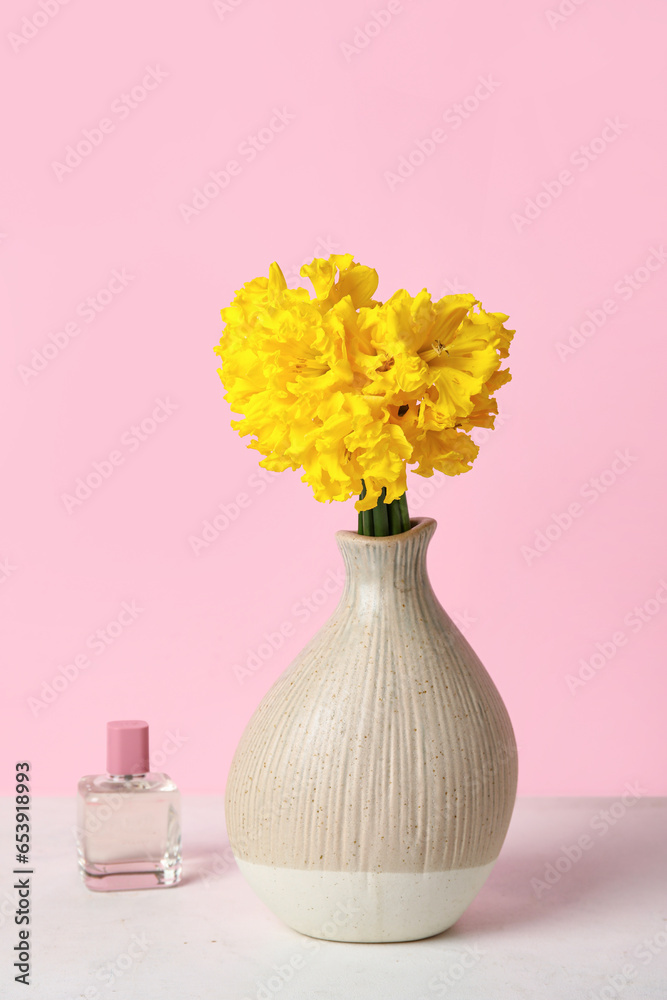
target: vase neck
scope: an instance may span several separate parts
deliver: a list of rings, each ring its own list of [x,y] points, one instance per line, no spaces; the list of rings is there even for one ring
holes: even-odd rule
[[[397,535],[382,537],[371,537],[348,531],[337,531],[336,538],[346,567],[346,584],[344,597],[352,597],[351,591],[370,590],[389,595],[393,592],[405,593],[430,589],[426,566],[427,549],[436,527],[436,521],[429,518],[416,518],[411,520],[411,529]]]

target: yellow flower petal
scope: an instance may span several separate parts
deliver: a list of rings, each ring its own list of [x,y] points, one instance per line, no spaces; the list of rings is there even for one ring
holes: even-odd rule
[[[451,295],[434,302],[425,288],[413,297],[403,288],[383,304],[372,300],[378,281],[376,272],[345,254],[314,260],[300,271],[313,283],[314,299],[305,288],[289,289],[278,263],[271,264],[269,275],[247,282],[221,314],[225,325],[220,343],[214,350],[220,359],[219,372],[231,410],[241,416],[231,424],[263,456],[261,464],[268,469],[300,469],[319,501],[343,500],[366,489],[364,500],[355,502],[358,510],[373,508],[384,490],[386,503],[392,502],[406,490],[406,466],[427,477],[437,470],[452,476],[470,470],[478,449],[466,432],[473,427],[492,427],[498,407],[492,395],[512,376],[499,366],[508,353],[514,331],[505,329],[505,313],[486,313],[473,295]]]

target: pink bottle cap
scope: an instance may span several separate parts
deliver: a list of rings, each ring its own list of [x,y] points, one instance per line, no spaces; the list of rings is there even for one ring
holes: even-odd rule
[[[144,774],[150,771],[149,758],[149,727],[145,721],[129,720],[107,722],[107,772],[112,775],[131,775]]]

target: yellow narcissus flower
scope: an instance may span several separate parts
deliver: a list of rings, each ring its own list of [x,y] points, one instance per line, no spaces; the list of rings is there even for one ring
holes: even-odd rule
[[[414,297],[400,289],[385,304],[372,300],[378,284],[377,273],[346,254],[315,260],[301,269],[301,275],[310,279],[316,295],[312,298],[305,288],[289,289],[277,264],[272,264],[269,275],[246,283],[223,313],[224,332],[216,352],[222,361],[219,372],[231,410],[242,417],[231,423],[264,457],[260,464],[271,470],[300,469],[319,501],[344,500],[358,494],[357,510],[369,511],[382,501],[389,506],[406,492],[406,466],[414,464],[416,474],[431,476],[435,469],[452,476],[469,470],[479,450],[467,433],[474,427],[492,427],[498,407],[492,395],[512,376],[499,365],[507,356],[513,332],[505,328],[506,314],[485,312],[473,295],[447,295],[434,303],[426,289]]]
[[[299,273],[310,280],[316,293],[319,307],[324,311],[349,295],[353,307],[356,309],[376,304],[372,298],[378,284],[378,278],[376,270],[355,263],[351,254],[344,255],[332,255],[327,259],[315,258],[310,265],[304,265]]]

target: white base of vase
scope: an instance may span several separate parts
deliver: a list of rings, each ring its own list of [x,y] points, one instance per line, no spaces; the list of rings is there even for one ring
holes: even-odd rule
[[[415,940],[435,935],[449,928],[462,914],[485,882],[495,862],[477,867],[440,872],[412,873],[379,873],[299,870],[290,868],[278,868],[237,859],[240,871],[261,900],[287,924],[301,933],[318,938],[350,942],[390,942]]]

